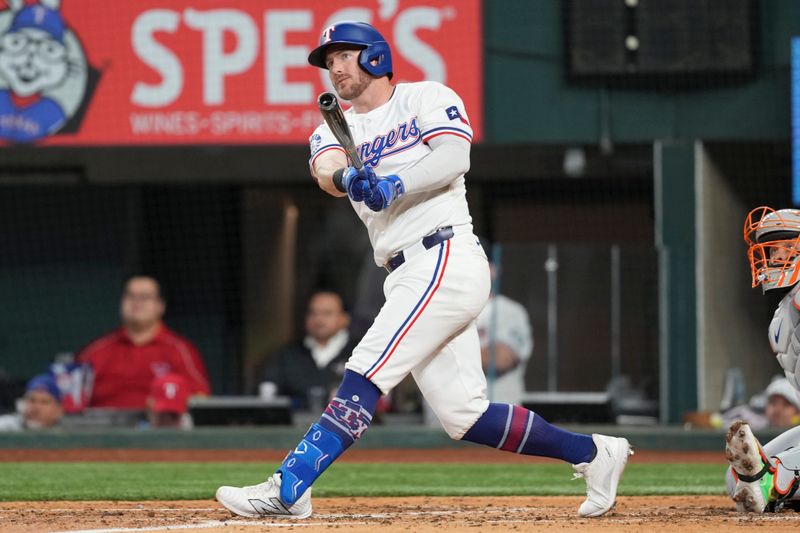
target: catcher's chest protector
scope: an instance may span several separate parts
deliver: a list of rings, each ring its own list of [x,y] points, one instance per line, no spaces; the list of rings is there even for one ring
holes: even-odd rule
[[[775,353],[779,363],[783,369],[787,378],[795,389],[800,391],[800,384],[797,379],[800,375],[798,364],[800,353],[800,284],[789,292],[780,303],[775,312],[769,327],[769,341],[772,349]]]

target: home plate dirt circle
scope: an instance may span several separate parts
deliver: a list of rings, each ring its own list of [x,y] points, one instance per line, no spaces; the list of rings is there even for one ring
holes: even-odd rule
[[[314,500],[314,515],[307,520],[243,519],[234,517],[211,500],[122,502],[106,501],[78,502],[0,502],[0,529],[5,532],[32,533],[70,531],[115,532],[154,531],[243,532],[292,530],[306,532],[344,530],[355,533],[380,532],[431,533],[463,531],[564,532],[567,528],[579,531],[654,533],[659,532],[712,532],[749,531],[760,526],[771,532],[796,531],[800,525],[800,514],[791,512],[755,516],[736,513],[730,501],[722,496],[670,496],[666,497],[621,497],[612,513],[598,519],[581,519],[575,515],[581,497],[406,497],[384,498],[318,498]]]

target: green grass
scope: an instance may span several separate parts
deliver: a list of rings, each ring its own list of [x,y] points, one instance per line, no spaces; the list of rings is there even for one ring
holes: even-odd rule
[[[219,484],[242,485],[260,483],[272,469],[267,466],[254,463],[26,463],[0,463],[0,501],[39,500],[66,500],[211,499]],[[579,495],[584,493],[584,483],[580,480],[571,481],[571,469],[568,465],[550,464],[515,465],[437,464],[364,464],[347,463],[334,465],[314,486],[315,496],[403,496],[420,495],[443,496],[494,495]],[[630,464],[620,486],[620,495],[724,494],[724,464]]]

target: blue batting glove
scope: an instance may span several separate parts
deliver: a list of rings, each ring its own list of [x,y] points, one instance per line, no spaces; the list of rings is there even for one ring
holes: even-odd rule
[[[364,201],[365,197],[368,193],[371,185],[377,178],[373,170],[369,167],[363,167],[360,171],[352,167],[347,167],[342,176],[342,184],[349,197],[356,202]]]
[[[365,204],[372,210],[377,212],[389,208],[393,201],[405,193],[404,185],[401,179],[395,175],[390,175],[386,176],[379,176],[375,182],[370,188],[364,199]]]

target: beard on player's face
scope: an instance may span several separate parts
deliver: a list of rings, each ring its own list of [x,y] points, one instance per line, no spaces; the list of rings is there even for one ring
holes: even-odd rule
[[[365,91],[372,81],[373,78],[359,68],[353,73],[331,74],[331,81],[339,97],[345,100],[350,101],[357,98]]]

